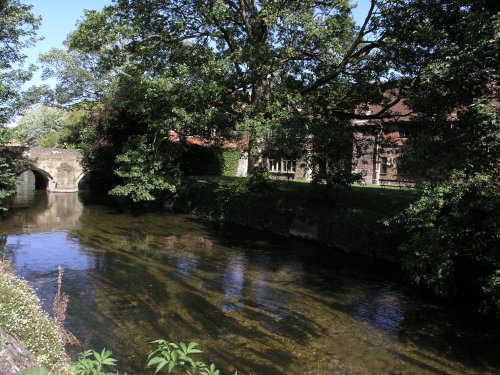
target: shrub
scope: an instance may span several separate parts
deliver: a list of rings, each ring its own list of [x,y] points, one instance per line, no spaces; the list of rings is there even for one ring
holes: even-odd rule
[[[260,165],[253,168],[252,173],[247,177],[245,181],[249,191],[258,193],[261,192],[269,192],[272,188],[270,175],[268,170],[264,165]]]
[[[399,223],[404,225],[409,239],[401,245],[403,267],[409,274],[413,282],[425,286],[440,295],[448,296],[464,293],[479,297],[482,311],[500,313],[500,250],[499,246],[500,232],[500,197],[498,185],[491,176],[480,174],[468,176],[461,172],[454,172],[449,179],[432,188],[425,189],[420,199],[411,205],[397,219]]]
[[[222,153],[223,167],[222,171],[222,175],[227,176],[236,176],[238,168],[240,157],[241,159],[241,154],[240,150],[234,149],[223,149]]]

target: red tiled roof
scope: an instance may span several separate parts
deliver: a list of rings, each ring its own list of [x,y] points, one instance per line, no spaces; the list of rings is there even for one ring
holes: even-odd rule
[[[248,139],[236,140],[226,140],[226,139],[222,141],[222,146],[226,148],[243,150],[248,148]],[[204,146],[213,145],[216,141],[198,136],[188,136],[184,139],[187,143],[197,145]],[[169,139],[174,142],[177,142],[181,139],[180,134],[172,130],[169,130],[168,135]]]

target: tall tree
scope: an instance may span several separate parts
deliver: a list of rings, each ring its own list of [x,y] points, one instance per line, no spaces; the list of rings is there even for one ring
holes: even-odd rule
[[[0,124],[5,123],[13,113],[17,110],[21,92],[21,85],[31,77],[32,67],[26,69],[22,69],[22,64],[25,60],[26,56],[22,52],[23,48],[31,46],[36,40],[36,31],[40,22],[40,18],[35,17],[31,12],[32,6],[23,4],[18,0],[1,0],[0,3],[0,111]]]
[[[139,66],[153,76],[168,68],[172,54],[181,44],[188,44],[211,50],[216,60],[227,68],[227,76],[222,83],[236,103],[232,110],[238,129],[244,131],[249,140],[249,150],[255,149],[254,145],[273,125],[288,117],[283,112],[298,113],[301,98],[297,96],[302,80],[308,82],[322,71],[322,61],[327,59],[332,63],[348,65],[346,61],[342,62],[343,51],[349,46],[359,53],[354,57],[359,58],[370,49],[360,50],[361,38],[353,38],[354,24],[350,16],[350,6],[348,1],[304,1],[300,2],[278,1],[178,1],[166,2],[150,1],[118,1],[100,13],[90,13],[69,40],[69,47],[86,52],[98,51],[108,58],[102,61],[119,61],[122,66],[132,65]],[[97,25],[100,32],[92,32]],[[278,92],[284,95],[277,98]]]
[[[18,0],[0,0],[0,126],[3,127],[6,121],[18,110],[21,97],[21,85],[31,77],[31,69],[25,70],[21,68],[25,58],[21,50],[31,45],[36,41],[36,33],[40,20],[31,13],[32,6],[23,4]],[[5,198],[14,193],[13,186],[15,182],[12,160],[1,153],[0,147],[0,210],[4,209]],[[4,131],[0,127],[0,146],[6,142]]]
[[[47,137],[51,135],[55,135],[63,129],[69,116],[69,112],[59,108],[58,108],[39,105],[29,109],[17,121],[17,126],[14,130],[14,136],[25,145],[30,146],[44,146],[41,142]]]
[[[39,60],[43,66],[42,79],[56,78],[57,82],[52,94],[48,99],[62,106],[81,105],[85,102],[94,102],[100,99],[105,91],[110,86],[113,75],[103,71],[98,67],[99,55],[93,54],[84,54],[77,51],[69,51],[61,49],[53,49],[48,52],[40,55]]]
[[[484,1],[419,0],[390,3],[385,19],[387,32],[399,44],[386,52],[397,69],[413,80],[404,91],[408,106],[414,111],[413,141],[403,158],[402,166],[431,186],[424,189],[421,198],[400,216],[400,222],[407,231],[407,241],[401,246],[402,262],[412,281],[443,295],[467,294],[471,301],[478,300],[483,311],[500,314],[500,222],[499,209],[500,111],[498,105],[498,93],[500,74],[500,11],[498,2]]]

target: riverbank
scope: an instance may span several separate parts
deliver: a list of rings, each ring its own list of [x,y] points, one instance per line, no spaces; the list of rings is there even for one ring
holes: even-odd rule
[[[0,267],[0,362],[1,374],[17,373],[18,371],[40,367],[52,371],[64,373],[68,368],[69,359],[65,353],[63,340],[57,323],[42,310],[40,301],[31,287],[24,281],[18,278],[2,263]]]
[[[296,181],[271,181],[269,187],[258,191],[252,191],[245,183],[244,179],[236,177],[193,177],[186,180],[177,199],[173,205],[174,211],[192,212],[211,221],[235,224],[250,228],[262,230],[278,235],[308,239],[317,243],[352,253],[357,253],[392,261],[397,261],[397,248],[402,241],[403,232],[393,225],[385,225],[384,221],[392,217],[410,204],[417,197],[414,191],[365,186],[353,186],[352,188],[329,191],[324,187]]]

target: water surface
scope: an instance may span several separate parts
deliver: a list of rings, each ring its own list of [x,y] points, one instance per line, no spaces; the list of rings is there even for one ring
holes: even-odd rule
[[[149,342],[157,338],[199,342],[204,350],[201,360],[215,362],[227,373],[236,370],[244,374],[500,374],[500,328],[474,315],[460,314],[453,308],[406,291],[394,266],[358,256],[351,256],[299,241],[274,237],[243,229],[212,227],[192,216],[154,213],[141,214],[119,211],[105,198],[97,199],[85,195],[26,191],[15,196],[16,210],[0,221],[0,251],[13,262],[16,272],[34,286],[49,312],[56,291],[57,265],[64,267],[63,292],[70,296],[66,325],[81,342],[84,348],[111,348],[119,360],[121,370],[144,375],[145,354],[151,349]]]

